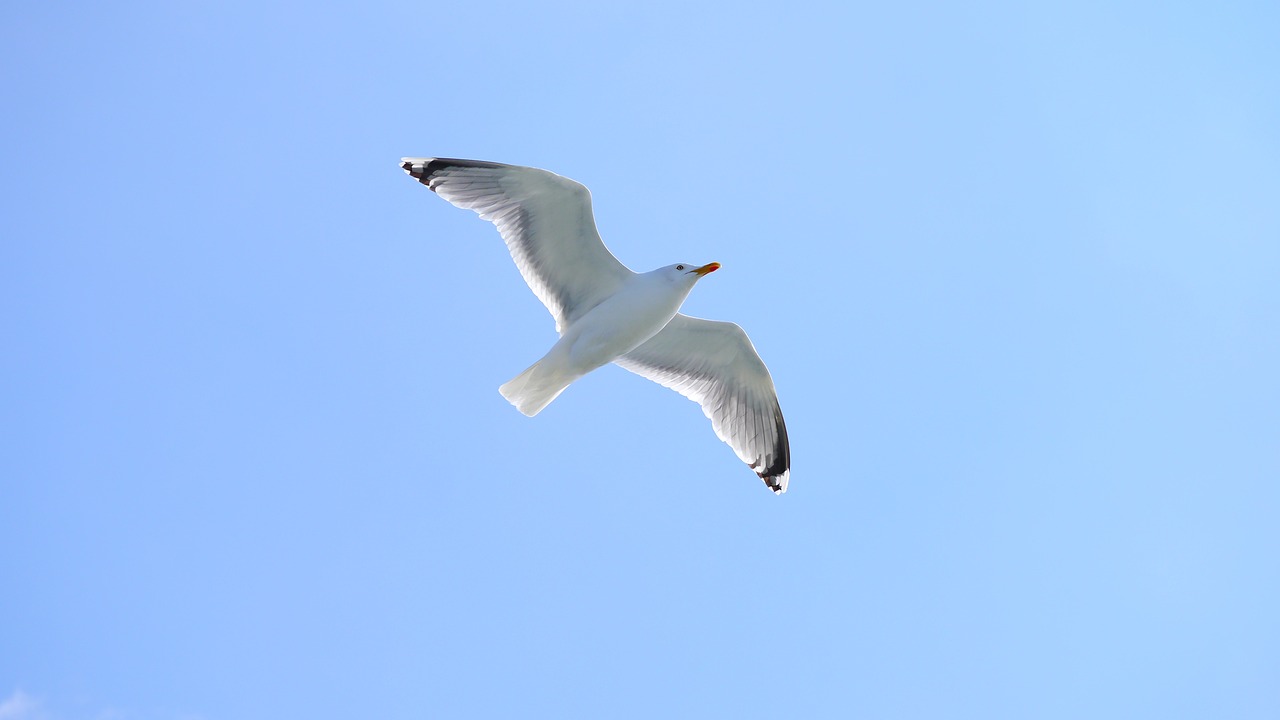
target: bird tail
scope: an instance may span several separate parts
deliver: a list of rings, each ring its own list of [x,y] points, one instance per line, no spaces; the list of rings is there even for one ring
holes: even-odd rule
[[[565,390],[574,378],[566,378],[553,367],[554,363],[548,363],[546,357],[533,365],[499,388],[500,393],[523,414],[532,417],[540,412]]]

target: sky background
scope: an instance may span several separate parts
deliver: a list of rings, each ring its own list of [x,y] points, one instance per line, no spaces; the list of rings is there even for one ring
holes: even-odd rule
[[[1070,2],[1050,3],[248,3],[4,3],[0,10],[0,184],[0,720],[172,720],[477,717],[1278,718],[1280,709],[1280,12],[1274,2]],[[585,377],[534,420],[515,412],[496,391],[554,343],[554,323],[522,281],[492,226],[440,200],[397,168],[401,155],[466,157],[544,167],[587,184],[605,242],[632,269],[721,261],[685,304],[686,313],[741,323],[772,370],[793,443],[791,491],[777,498],[716,438],[695,404],[613,366]]]

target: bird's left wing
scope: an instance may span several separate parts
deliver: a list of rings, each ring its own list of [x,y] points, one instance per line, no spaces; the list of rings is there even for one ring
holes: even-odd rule
[[[560,331],[614,293],[633,273],[610,253],[598,234],[593,217],[590,193],[584,185],[545,170],[481,161],[444,158],[407,158],[401,159],[401,169],[454,205],[474,212],[496,225],[525,281],[552,314]]]
[[[677,314],[656,336],[614,361],[620,366],[669,388],[700,404],[718,437],[729,445],[741,460],[748,464],[775,494],[785,492],[789,481],[790,454],[787,432],[770,374],[743,330],[734,323],[707,320]]]

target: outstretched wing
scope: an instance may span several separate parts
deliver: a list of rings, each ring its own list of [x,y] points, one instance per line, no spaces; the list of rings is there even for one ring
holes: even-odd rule
[[[632,273],[604,245],[594,224],[589,190],[581,184],[545,170],[480,161],[440,158],[402,158],[401,168],[453,205],[474,211],[496,225],[525,281],[554,317],[559,332],[616,291]]]
[[[790,454],[787,432],[770,374],[743,330],[734,323],[705,320],[678,314],[656,335],[614,362],[620,366],[669,388],[700,404],[718,437],[729,445],[741,460],[748,464],[775,494],[785,492],[789,481]]]

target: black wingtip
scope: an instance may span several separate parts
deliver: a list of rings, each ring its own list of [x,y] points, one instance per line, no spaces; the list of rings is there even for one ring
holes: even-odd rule
[[[768,487],[776,494],[780,494],[786,491],[786,484],[789,479],[790,459],[789,440],[785,424],[779,407],[775,412],[774,417],[777,433],[774,445],[776,451],[767,467],[758,470],[758,474]]]
[[[433,174],[432,167],[434,160],[427,158],[402,158],[401,168],[411,177],[430,188],[430,181]]]
[[[475,168],[496,169],[510,166],[499,163],[451,158],[402,158],[401,167],[406,173],[431,189],[431,182],[440,172],[452,168]]]

